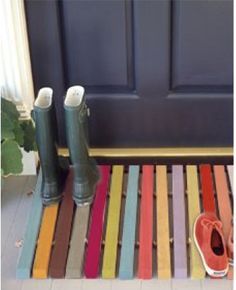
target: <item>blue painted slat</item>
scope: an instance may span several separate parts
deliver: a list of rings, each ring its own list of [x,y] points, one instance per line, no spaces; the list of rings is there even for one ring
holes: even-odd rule
[[[17,279],[26,279],[30,278],[31,274],[31,270],[35,252],[35,248],[38,236],[41,219],[43,206],[42,207],[41,195],[42,173],[40,169],[33,198],[31,210],[29,215],[28,222],[25,234],[24,239],[22,250],[20,254],[17,266],[16,275]]]
[[[122,241],[121,254],[119,272],[119,279],[132,279],[134,274],[134,261],[135,239],[136,220],[137,210],[138,189],[139,171],[139,166],[130,166],[129,169],[127,192],[124,220],[123,232]]]

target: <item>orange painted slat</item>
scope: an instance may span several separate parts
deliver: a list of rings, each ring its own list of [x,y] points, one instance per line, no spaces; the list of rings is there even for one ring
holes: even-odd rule
[[[40,231],[39,236],[38,243],[35,256],[33,268],[33,272],[32,274],[33,278],[38,278],[40,279],[47,278],[49,262],[51,252],[52,244],[57,216],[59,204],[54,204],[44,208],[44,210]]]
[[[154,166],[150,165],[144,165],[142,168],[142,173],[141,196],[140,219],[140,229],[139,242],[140,246],[139,250],[138,271],[138,277],[142,279],[152,279],[152,247],[153,225],[153,203],[154,181]]]
[[[223,165],[215,165],[214,168],[215,181],[216,187],[216,191],[217,195],[219,212],[220,218],[223,224],[223,230],[224,236],[227,242],[231,228],[232,216],[232,210],[230,201],[229,192],[225,170]]]
[[[228,241],[229,236],[231,229],[232,217],[233,219],[231,204],[229,194],[229,188],[227,183],[227,179],[225,169],[223,165],[215,165],[214,168],[215,181],[216,189],[218,204],[220,220],[222,221],[223,225],[223,232],[225,240],[226,241]],[[233,269],[230,267],[229,269],[228,278],[231,279],[233,278]]]

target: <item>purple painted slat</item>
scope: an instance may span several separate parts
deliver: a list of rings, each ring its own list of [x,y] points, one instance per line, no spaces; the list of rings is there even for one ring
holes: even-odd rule
[[[174,274],[175,278],[187,278],[187,257],[186,238],[185,207],[184,186],[183,165],[173,165],[172,168],[172,183],[173,205],[173,219],[174,241]]]

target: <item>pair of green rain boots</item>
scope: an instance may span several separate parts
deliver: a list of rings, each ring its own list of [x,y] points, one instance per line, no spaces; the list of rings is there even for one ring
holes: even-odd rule
[[[73,198],[76,204],[79,206],[91,203],[93,199],[96,185],[99,179],[99,171],[94,159],[89,157],[88,132],[88,109],[85,102],[85,92],[83,87],[79,86],[74,86],[68,89],[64,103],[64,107],[66,128],[67,145],[68,145],[73,172]],[[55,110],[53,100],[53,92],[51,88],[42,88],[39,92],[34,104],[34,116],[36,131],[36,139],[43,178],[41,191],[42,197],[42,201],[44,205],[48,205],[61,201],[63,189],[63,176],[66,170],[61,164],[57,152],[57,146],[56,139],[57,131]]]

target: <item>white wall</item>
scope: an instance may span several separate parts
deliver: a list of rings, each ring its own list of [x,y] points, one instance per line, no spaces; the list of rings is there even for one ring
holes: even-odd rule
[[[24,106],[28,115],[33,107],[34,93],[31,67],[30,58],[25,13],[23,0],[0,0],[0,87],[2,96],[17,103],[24,105]],[[23,174],[35,174],[35,154],[32,152],[28,154],[24,153],[23,156],[24,169]]]
[[[0,37],[1,41],[0,58],[1,63],[0,70],[0,83],[3,88],[4,95],[9,99],[24,103],[28,110],[32,109],[34,97],[33,85],[29,50],[24,7],[24,0],[0,0]]]

